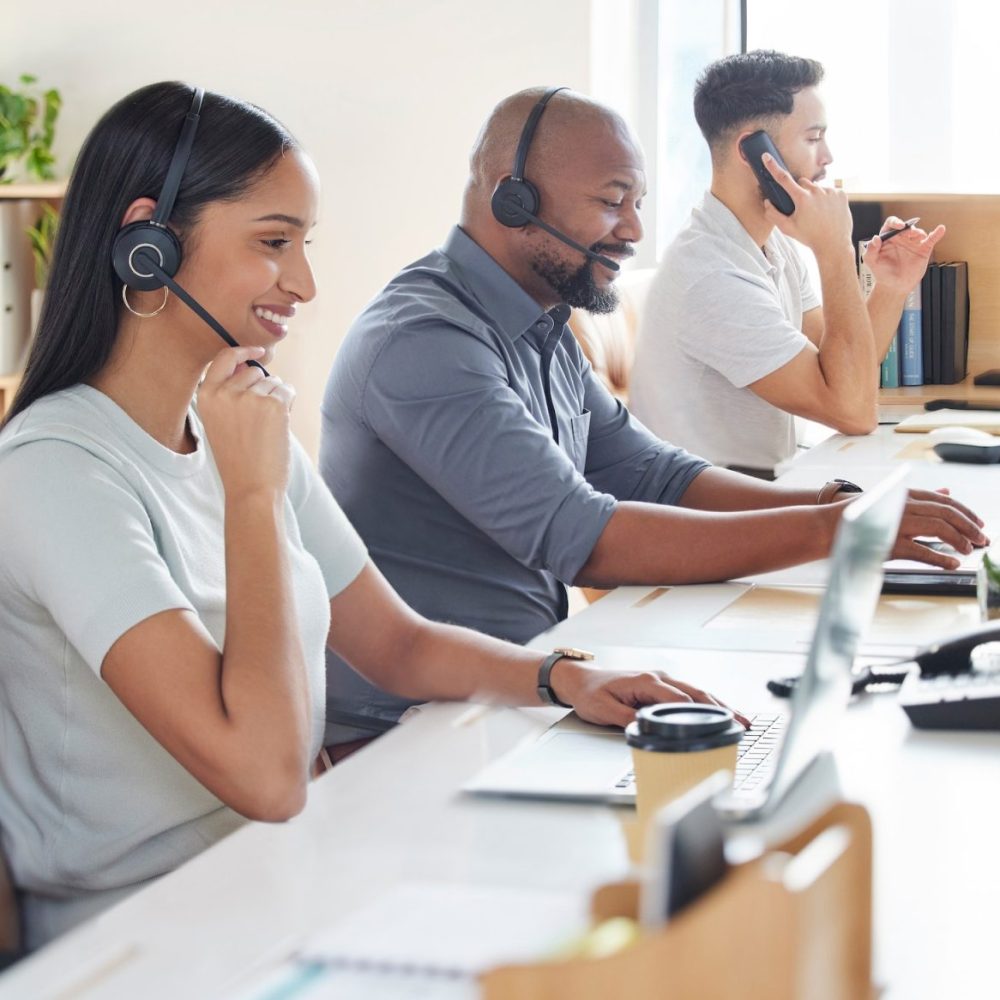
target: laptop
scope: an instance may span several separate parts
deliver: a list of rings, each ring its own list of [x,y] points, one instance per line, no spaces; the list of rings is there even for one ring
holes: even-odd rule
[[[894,544],[906,497],[904,482],[908,469],[903,465],[844,511],[830,558],[830,572],[802,677],[794,690],[789,715],[754,715],[751,729],[741,741],[733,789],[717,802],[727,817],[736,821],[760,817],[776,805],[833,741],[837,725],[851,697],[853,661],[863,632],[869,627],[881,590],[883,562]],[[572,715],[492,762],[463,786],[463,791],[477,795],[600,802],[621,805],[634,805],[635,792],[630,753],[621,731],[589,725]]]

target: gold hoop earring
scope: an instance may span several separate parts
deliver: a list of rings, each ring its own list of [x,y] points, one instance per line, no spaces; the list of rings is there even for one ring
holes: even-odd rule
[[[130,313],[139,318],[151,318],[157,316],[165,307],[169,294],[169,289],[165,287],[163,289],[164,295],[162,303],[156,310],[146,313],[140,312],[133,308],[129,302],[127,296],[128,286],[123,283],[122,290],[122,297],[125,307]]]

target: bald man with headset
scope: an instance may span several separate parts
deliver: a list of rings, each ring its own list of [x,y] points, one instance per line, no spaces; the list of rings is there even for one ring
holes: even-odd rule
[[[486,121],[473,147],[461,219],[440,248],[400,271],[354,322],[335,360],[324,399],[320,470],[383,573],[409,604],[432,619],[458,623],[522,643],[567,615],[566,585],[673,584],[723,580],[826,556],[842,511],[858,488],[841,480],[793,491],[711,465],[654,437],[602,386],[566,325],[571,307],[604,313],[616,308],[615,275],[644,233],[639,215],[646,184],[643,155],[633,135],[616,112],[564,88],[525,90],[502,101]],[[373,735],[393,724],[408,703],[377,690],[337,659],[328,668],[328,741],[339,743]],[[976,515],[943,495],[915,491],[909,502],[894,554],[949,567],[957,562],[914,541],[915,537],[939,537],[965,552],[985,541]]]

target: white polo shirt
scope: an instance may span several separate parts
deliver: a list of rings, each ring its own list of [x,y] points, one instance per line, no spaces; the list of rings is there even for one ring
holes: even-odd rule
[[[718,464],[770,469],[796,451],[793,416],[771,405],[746,387],[790,362],[809,343],[801,330],[803,314],[821,304],[808,279],[806,267],[794,242],[775,229],[762,248],[758,247],[733,213],[711,193],[707,193],[685,227],[671,243],[654,278],[637,341],[635,363],[630,385],[630,409],[658,436]]]

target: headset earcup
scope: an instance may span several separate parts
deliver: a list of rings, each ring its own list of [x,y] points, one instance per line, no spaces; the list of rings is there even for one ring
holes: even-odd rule
[[[520,228],[531,221],[526,213],[539,216],[540,199],[537,189],[529,182],[525,180],[518,181],[509,177],[499,183],[492,197],[491,206],[494,217],[503,225],[512,228]]]
[[[142,266],[133,262],[133,254],[141,247],[150,248],[160,267],[172,277],[179,271],[182,255],[180,242],[171,230],[142,220],[123,227],[117,235],[113,246],[112,261],[117,276],[127,287],[140,291],[152,291],[163,287],[162,282],[153,275],[143,272]]]

